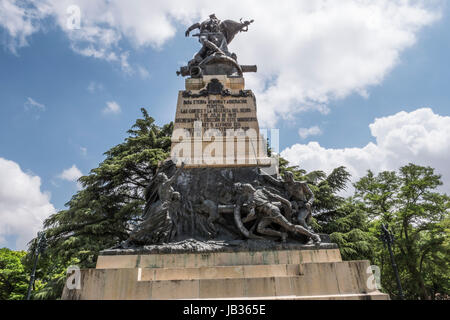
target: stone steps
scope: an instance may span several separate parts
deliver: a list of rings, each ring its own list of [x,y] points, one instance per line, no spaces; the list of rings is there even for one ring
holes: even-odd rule
[[[244,252],[224,252],[202,253],[174,254],[152,254],[130,255],[100,255],[98,258],[96,268],[101,269],[140,268],[198,268],[203,267],[226,266],[263,265],[292,264],[299,264],[313,262],[337,262],[342,261],[339,249],[312,249],[310,250],[278,250],[274,251]]]
[[[218,266],[192,268],[127,268],[82,270],[81,277],[82,286],[80,290],[64,290],[63,299],[136,300],[145,299],[161,300],[174,299],[251,299],[310,300],[367,299],[388,299],[388,296],[367,288],[367,269],[369,265],[368,261],[339,261],[335,262],[311,262],[298,264]]]
[[[278,265],[255,265],[233,266],[200,267],[198,268],[142,268],[138,277],[139,281],[189,280],[208,279],[221,279],[244,278],[284,277],[291,276],[300,275],[300,264],[280,264]]]
[[[351,294],[329,295],[305,296],[276,296],[258,297],[257,299],[249,297],[224,298],[214,299],[207,299],[210,300],[223,300],[227,301],[240,300],[256,300],[260,301],[269,300],[281,300],[285,301],[302,300],[386,300],[388,299],[387,295],[380,292],[372,292],[365,294]],[[195,298],[190,300],[196,300]],[[204,298],[200,300],[205,300]]]
[[[367,276],[365,272],[369,264],[365,261],[353,262],[313,263],[307,263],[300,265],[287,267],[265,266],[248,266],[250,271],[253,267],[257,272],[249,277],[244,275],[239,277],[237,272],[234,277],[225,278],[231,274],[220,273],[219,271],[230,272],[231,268],[224,267],[217,268],[217,272],[211,279],[207,273],[204,278],[185,280],[140,280],[151,287],[151,299],[217,299],[234,298],[238,299],[244,297],[252,298],[267,297],[280,297],[291,296],[300,297],[313,296],[317,297],[324,296],[338,296],[344,294],[367,294],[366,282]],[[278,271],[278,275],[270,275],[271,270]]]

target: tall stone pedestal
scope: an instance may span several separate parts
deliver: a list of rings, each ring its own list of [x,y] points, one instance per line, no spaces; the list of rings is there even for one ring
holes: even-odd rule
[[[339,249],[328,244],[328,248],[310,246],[280,250],[247,252],[243,251],[229,252],[160,254],[132,254],[106,255],[114,252],[108,252],[99,256],[96,269],[81,270],[81,289],[75,290],[64,289],[62,299],[105,300],[210,299],[241,299],[310,300],[384,300],[389,299],[388,295],[367,288],[367,280],[369,276],[366,272],[369,266],[369,261],[342,261]]]
[[[186,167],[233,167],[258,166],[267,167],[272,165],[272,161],[267,155],[267,140],[261,135],[257,117],[256,99],[251,90],[245,90],[244,77],[234,77],[223,75],[212,75],[199,78],[186,78],[186,91],[179,91],[177,107],[172,138],[171,157],[180,164],[185,161]]]

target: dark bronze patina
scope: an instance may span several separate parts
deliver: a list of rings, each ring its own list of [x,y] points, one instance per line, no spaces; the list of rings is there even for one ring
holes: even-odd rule
[[[181,67],[177,74],[183,76],[190,76],[193,78],[199,78],[205,75],[216,75],[241,76],[245,72],[257,72],[257,66],[241,66],[237,61],[237,55],[229,51],[228,46],[239,32],[247,32],[249,26],[255,20],[239,22],[230,20],[220,21],[213,13],[209,19],[201,23],[197,23],[188,28],[185,34],[188,38],[192,31],[198,29],[199,33],[192,35],[198,37],[202,47],[198,53],[194,57],[185,67]]]

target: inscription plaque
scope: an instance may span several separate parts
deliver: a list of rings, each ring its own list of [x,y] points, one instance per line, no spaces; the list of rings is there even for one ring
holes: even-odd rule
[[[186,91],[179,91],[172,143],[172,158],[186,163],[186,166],[227,166],[253,166],[257,165],[266,166],[270,165],[270,160],[267,156],[266,139],[260,135],[257,117],[256,99],[251,91],[246,90],[246,95],[242,97],[236,97],[244,88],[244,78],[230,78],[226,76],[204,77],[203,79],[203,88],[199,84],[199,79],[186,79],[186,88],[191,94],[187,96]],[[196,90],[191,90],[190,81],[195,82]],[[209,92],[201,98],[199,92]],[[225,92],[230,94],[221,94]]]

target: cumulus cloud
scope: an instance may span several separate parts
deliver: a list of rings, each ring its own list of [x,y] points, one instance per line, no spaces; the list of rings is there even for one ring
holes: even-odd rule
[[[28,38],[40,29],[40,25],[39,21],[47,15],[45,12],[46,6],[44,4],[39,8],[30,3],[25,3],[21,1],[13,0],[0,0],[0,25],[6,32],[3,38],[3,44],[7,46],[13,53],[17,53],[18,48],[28,45]]]
[[[19,165],[15,162],[0,158],[0,247],[7,245],[6,237],[15,237],[16,240],[14,249],[26,249],[26,245],[32,238],[36,236],[37,232],[43,228],[42,224],[45,218],[57,211],[50,202],[50,194],[41,191],[41,179],[37,176],[23,172]]]
[[[83,175],[81,171],[78,169],[76,165],[73,165],[72,167],[63,171],[58,177],[63,180],[74,182],[75,182]]]
[[[314,127],[306,128],[301,128],[298,130],[299,136],[303,139],[305,139],[311,136],[315,136],[320,135],[322,134],[322,130],[317,126],[312,126]]]
[[[135,48],[150,47],[158,50],[179,31],[175,26],[181,25],[185,26],[203,19],[214,11],[219,18],[237,20],[243,16],[254,19],[250,34],[239,34],[229,48],[237,53],[241,64],[258,64],[259,73],[247,76],[248,87],[253,89],[257,95],[259,106],[259,118],[262,126],[273,127],[279,119],[289,119],[297,113],[312,110],[329,113],[329,100],[343,98],[355,92],[367,98],[370,86],[379,84],[398,62],[401,52],[415,44],[417,35],[422,28],[431,24],[440,17],[441,0],[341,0],[337,1],[315,0],[285,0],[281,2],[256,0],[215,2],[207,0],[179,1],[174,0],[158,1],[136,0],[132,2],[100,0],[31,0],[39,17],[45,14],[52,17],[69,38],[73,49],[80,54],[117,63],[128,73],[134,73],[128,61],[129,53],[123,49],[123,40],[129,41]],[[17,6],[14,0],[0,0],[8,5],[2,25],[23,26],[23,31],[19,32],[15,26],[6,28],[12,37],[25,39],[36,30],[27,15],[27,11]],[[81,29],[67,29],[68,14],[67,10],[72,4],[81,8]],[[187,59],[194,53],[186,52]]]
[[[400,112],[392,116],[376,119],[370,126],[371,133],[376,139],[376,143],[368,143],[364,148],[327,149],[321,146],[316,142],[311,142],[307,144],[297,144],[284,150],[281,155],[291,163],[307,170],[323,170],[329,172],[339,166],[346,166],[352,175],[354,181],[366,174],[368,169],[378,172],[385,170],[396,170],[400,167],[409,163],[426,166],[430,166],[436,169],[436,172],[443,175],[444,191],[450,194],[450,142],[450,117],[437,115],[429,108],[424,108],[411,112]]]
[[[118,114],[121,112],[121,108],[119,104],[117,102],[113,101],[106,103],[106,107],[103,109],[103,113],[108,114]]]
[[[79,178],[83,176],[82,172],[78,169],[76,165],[73,165],[72,167],[65,170],[59,175],[58,174],[58,178],[67,181],[72,182],[76,182],[76,186],[78,190],[82,190],[82,185],[78,181]],[[83,153],[83,148],[81,150]],[[87,148],[86,151],[87,153]]]

